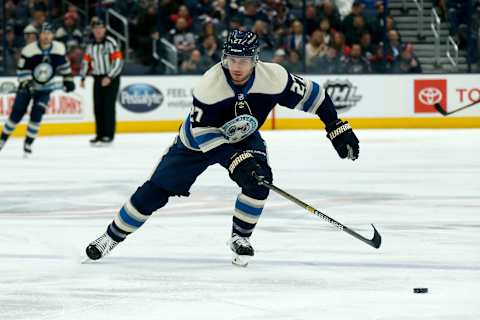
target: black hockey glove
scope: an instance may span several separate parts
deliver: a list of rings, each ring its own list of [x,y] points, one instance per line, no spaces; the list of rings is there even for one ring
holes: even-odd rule
[[[64,80],[63,83],[66,92],[71,92],[75,90],[75,85],[73,81],[68,80]]]
[[[331,123],[326,126],[327,136],[331,141],[338,154],[342,159],[347,158],[353,160],[353,161],[357,159],[359,155],[359,141],[353,131],[350,125],[347,121],[343,121],[339,119]]]
[[[237,153],[230,159],[230,163],[228,165],[228,169],[230,177],[233,180],[242,188],[246,188],[256,186],[260,184],[256,177],[265,178],[267,175],[263,168],[257,162],[252,154],[248,152],[240,152],[242,153]]]
[[[34,86],[33,81],[24,81],[19,84],[19,90],[23,90],[29,93],[29,94],[33,94],[34,88],[33,88]]]

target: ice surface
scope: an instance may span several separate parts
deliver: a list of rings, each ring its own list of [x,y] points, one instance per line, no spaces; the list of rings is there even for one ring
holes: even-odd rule
[[[257,253],[247,269],[231,266],[229,251],[225,244],[230,231],[232,208],[238,190],[221,167],[212,167],[198,179],[189,198],[175,198],[107,257],[97,263],[80,264],[86,244],[101,234],[125,200],[149,175],[164,151],[173,140],[175,134],[155,134],[119,135],[112,149],[89,148],[87,136],[41,138],[35,143],[33,159],[22,159],[22,139],[10,140],[0,155],[0,320],[66,319],[70,320],[231,319],[353,319],[358,320],[423,319],[480,319],[480,163],[479,130],[357,130],[361,145],[360,159],[355,162],[340,160],[322,131],[263,132],[268,145],[276,184],[362,234],[372,236],[370,223],[374,223],[383,236],[383,246],[377,251],[274,194],[271,195],[252,240]],[[429,294],[413,294],[413,287],[429,287]]]

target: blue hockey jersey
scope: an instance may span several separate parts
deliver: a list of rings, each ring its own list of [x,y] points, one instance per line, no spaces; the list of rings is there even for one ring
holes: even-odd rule
[[[32,87],[36,90],[54,90],[58,85],[53,82],[54,76],[58,74],[64,77],[64,80],[73,80],[70,64],[66,56],[66,50],[64,44],[54,40],[51,45],[47,50],[43,50],[37,41],[29,44],[22,49],[20,58],[17,65],[17,75],[20,83],[27,81],[33,81],[34,86]]]
[[[277,104],[289,108],[318,115],[323,122],[327,124],[337,119],[337,114],[334,106],[328,94],[315,82],[290,73],[278,64],[258,61],[252,75],[247,83],[242,87],[235,86],[229,76],[229,72],[218,63],[207,71],[202,77],[193,91],[193,104],[190,114],[183,123],[180,130],[180,139],[187,148],[205,153],[214,161],[223,164],[236,152],[235,144],[257,132],[267,118],[270,112]]]

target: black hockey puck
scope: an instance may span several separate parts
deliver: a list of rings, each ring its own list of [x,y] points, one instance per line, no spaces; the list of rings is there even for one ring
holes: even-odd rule
[[[428,293],[428,288],[414,288],[413,291],[415,293]]]

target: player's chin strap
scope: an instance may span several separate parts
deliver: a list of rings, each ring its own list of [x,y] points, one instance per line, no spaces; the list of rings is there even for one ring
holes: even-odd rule
[[[374,226],[372,223],[372,225],[374,232],[373,238],[371,239],[366,238],[344,225],[328,216],[302,201],[265,180],[261,177],[257,176],[253,171],[252,175],[257,179],[260,184],[277,193],[287,199],[295,203],[308,211],[313,214],[319,217],[325,221],[333,225],[338,229],[346,232],[352,236],[358,239],[375,248],[379,248],[382,240],[381,236]]]

